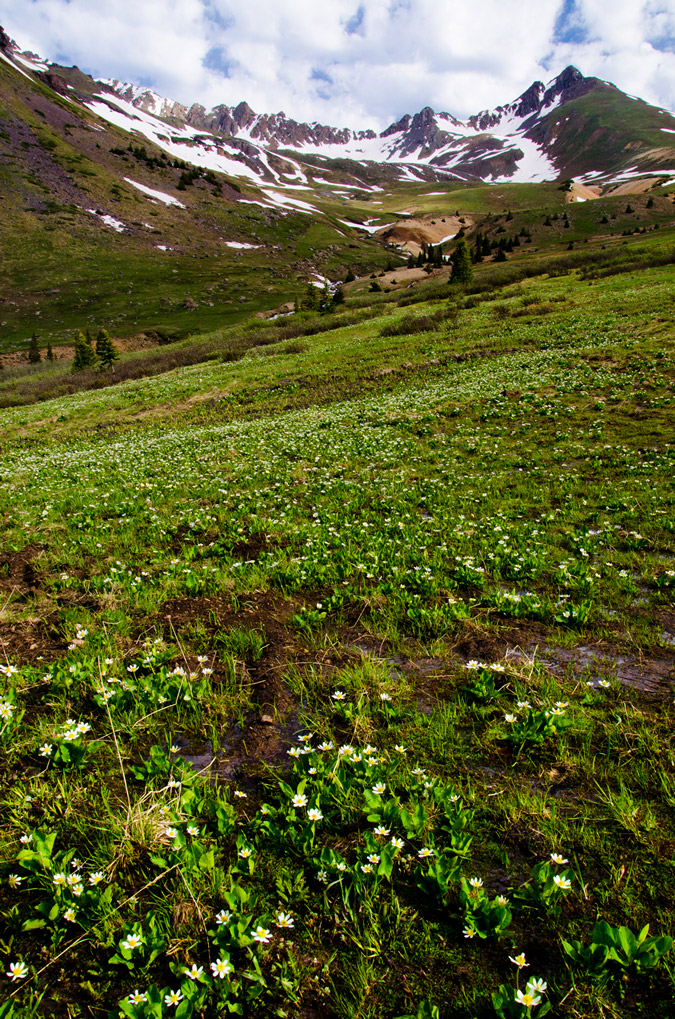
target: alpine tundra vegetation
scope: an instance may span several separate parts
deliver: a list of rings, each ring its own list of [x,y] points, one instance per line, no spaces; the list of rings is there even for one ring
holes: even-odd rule
[[[675,220],[672,177],[663,168],[622,176],[613,163],[591,198],[572,174],[539,181],[466,182],[425,163],[433,182],[364,159],[360,192],[352,153],[301,164],[307,193],[281,190],[293,158],[281,150],[264,164],[278,181],[243,179],[227,165],[196,174],[152,139],[149,112],[138,118],[145,141],[110,121],[110,109],[139,110],[118,82],[85,103],[86,76],[41,68],[5,41],[0,122],[18,153],[1,171],[4,184],[0,407],[0,1019],[267,1017],[306,1019],[484,1019],[650,1017],[672,1014],[675,998],[673,958],[675,585],[674,302]],[[598,118],[618,97],[565,72],[552,95]],[[66,164],[73,197],[46,197]],[[517,116],[541,118],[543,88]],[[327,177],[351,189],[348,201],[330,190]]]

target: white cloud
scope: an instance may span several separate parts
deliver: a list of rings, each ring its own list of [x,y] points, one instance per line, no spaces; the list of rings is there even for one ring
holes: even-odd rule
[[[244,99],[258,112],[284,111],[289,116],[339,125],[383,127],[406,112],[414,113],[426,104],[462,117],[516,98],[533,80],[550,78],[572,62],[585,74],[610,79],[621,88],[658,105],[675,109],[675,13],[669,4],[616,0],[609,8],[604,0],[484,0],[477,4],[450,4],[432,0],[253,0],[109,0],[101,7],[87,0],[0,1],[0,21],[22,46],[58,62],[74,63],[90,73],[150,85],[161,94],[186,102],[235,104]],[[560,33],[561,15],[565,24],[576,27],[575,33]]]

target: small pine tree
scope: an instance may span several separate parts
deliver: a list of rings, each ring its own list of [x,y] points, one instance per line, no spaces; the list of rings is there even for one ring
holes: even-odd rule
[[[626,205],[625,214],[631,214],[635,211],[634,210],[630,203]]]
[[[507,261],[506,256],[504,249],[500,247],[495,258],[495,262],[503,262]]]
[[[338,286],[335,291],[333,295],[333,305],[339,305],[344,304],[345,300],[345,295],[342,286]]]
[[[450,280],[453,283],[465,283],[470,282],[473,276],[473,270],[470,251],[465,238],[460,238],[451,257],[452,270]]]
[[[101,328],[97,336],[95,353],[100,363],[100,369],[107,367],[112,368],[114,361],[119,358],[119,353],[113,343],[105,329]]]
[[[305,292],[305,298],[303,302],[303,308],[307,310],[317,311],[320,303],[317,287],[312,283],[308,283]]]
[[[30,342],[28,353],[28,359],[31,364],[35,364],[40,363],[42,359],[41,356],[38,341],[38,337],[36,333],[33,333]]]
[[[55,359],[54,358],[51,342],[52,341],[48,341],[46,355],[47,360],[51,362]]]
[[[351,267],[350,267],[347,272],[344,283],[348,283],[354,281],[356,278],[354,273]]]
[[[83,333],[79,330],[75,342],[74,357],[71,370],[75,372],[81,371],[91,367],[95,363],[96,359],[95,352]]]
[[[646,208],[650,209],[654,207],[654,201],[652,197],[650,196],[647,202],[646,207]]]

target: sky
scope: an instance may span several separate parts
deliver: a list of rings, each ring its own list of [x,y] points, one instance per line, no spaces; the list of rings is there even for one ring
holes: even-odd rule
[[[611,81],[624,91],[670,111],[675,111],[675,0],[480,0],[226,0],[32,0],[0,0],[0,23],[22,48],[64,65],[75,64],[95,77],[114,78],[153,88],[162,95],[189,105],[196,101],[209,108],[221,102],[232,106],[245,99],[257,113],[282,111],[300,121],[380,130],[403,115],[428,106],[462,118],[513,100],[535,80],[548,81],[571,63],[584,74]]]

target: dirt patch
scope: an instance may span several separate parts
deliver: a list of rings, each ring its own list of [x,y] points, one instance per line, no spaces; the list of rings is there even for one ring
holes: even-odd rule
[[[582,201],[599,199],[603,191],[601,187],[592,187],[579,183],[575,182],[566,194],[565,202],[572,203]]]
[[[46,618],[31,618],[13,622],[0,622],[0,660],[12,664],[38,667],[45,663],[49,663],[64,653],[68,644],[63,638],[58,627],[57,617]]]
[[[227,632],[236,628],[259,630],[264,635],[265,645],[260,661],[246,664],[241,678],[249,687],[255,707],[241,730],[235,727],[225,737],[226,758],[215,765],[214,772],[224,778],[233,777],[240,769],[249,770],[256,761],[268,763],[285,760],[286,751],[298,727],[294,701],[283,679],[284,672],[291,663],[304,660],[308,653],[289,624],[292,615],[300,605],[272,592],[257,592],[243,599],[235,610],[230,602],[218,597],[180,598],[170,600],[165,605],[161,624],[167,640],[199,619],[215,632]]]
[[[42,550],[38,545],[28,545],[24,549],[14,552],[0,553],[0,608],[7,597],[24,600],[29,596],[36,594],[40,584],[38,568],[34,560],[38,558]]]
[[[422,218],[413,218],[399,221],[385,226],[374,235],[389,243],[396,244],[404,250],[416,254],[421,250],[423,245],[437,245],[444,241],[449,241],[456,235],[463,226],[467,228],[471,226],[471,222],[467,217],[463,224],[456,216],[446,216],[444,222],[440,219]]]
[[[546,646],[540,652],[539,661],[556,675],[572,674],[597,684],[600,680],[613,680],[650,694],[664,696],[675,689],[675,654],[666,652],[658,656],[648,657],[640,653],[632,654],[624,652],[602,642],[591,645],[582,645],[571,649]]]

